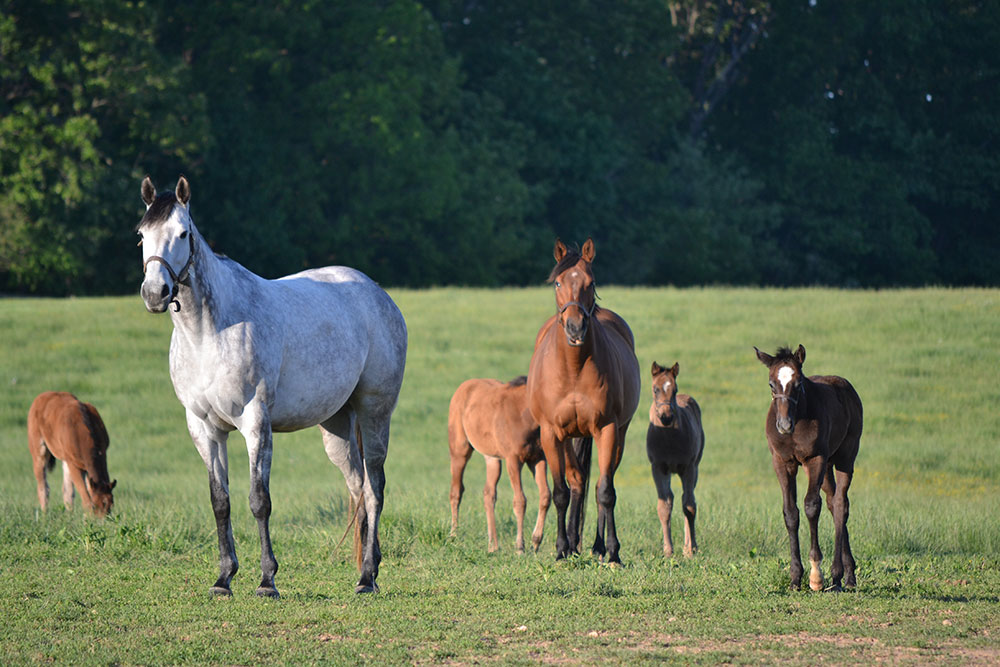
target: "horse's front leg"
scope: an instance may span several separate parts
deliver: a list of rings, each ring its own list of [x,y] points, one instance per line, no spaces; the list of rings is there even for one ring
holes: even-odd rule
[[[826,469],[826,461],[824,457],[817,456],[805,461],[804,467],[808,476],[808,483],[803,503],[805,512],[810,528],[810,550],[809,554],[811,567],[809,582],[811,590],[818,591],[823,590],[823,576],[821,568],[822,555],[818,539],[818,523],[822,508],[822,501],[820,495],[820,489],[825,477]]]
[[[249,503],[251,511],[257,521],[261,548],[261,582],[256,591],[257,596],[278,598],[279,594],[274,583],[274,578],[278,569],[278,565],[273,553],[269,529],[269,519],[271,511],[271,502],[269,490],[269,481],[273,447],[271,425],[268,416],[262,413],[243,433],[247,443],[250,472],[250,482]]]
[[[569,543],[567,538],[566,515],[570,497],[569,490],[565,479],[564,450],[556,440],[553,429],[543,424],[540,429],[539,441],[551,472],[553,484],[552,500],[556,507],[557,515],[556,558],[561,559],[569,556]]]
[[[799,514],[796,502],[796,477],[798,466],[796,461],[786,462],[773,453],[772,462],[781,490],[783,499],[783,511],[784,519],[789,538],[790,558],[790,586],[794,591],[800,588],[803,569],[800,553],[798,533],[799,523]]]
[[[599,478],[596,493],[599,512],[597,531],[592,552],[597,556],[606,558],[608,564],[620,564],[620,545],[617,535],[614,514],[616,499],[616,492],[614,486],[614,475],[621,459],[626,426],[619,429],[615,423],[610,423],[602,428],[597,438]]]
[[[230,583],[239,566],[236,554],[230,519],[230,511],[227,445],[228,434],[213,427],[188,411],[187,416],[188,429],[194,443],[208,470],[211,499],[217,528],[219,552],[219,577],[210,590],[215,595],[231,595]]]

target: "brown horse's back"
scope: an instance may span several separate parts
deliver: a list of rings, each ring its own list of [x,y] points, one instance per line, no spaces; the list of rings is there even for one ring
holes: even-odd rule
[[[30,408],[28,421],[29,437],[34,433],[44,444],[49,453],[56,458],[87,472],[101,481],[109,481],[104,454],[109,444],[108,434],[101,418],[93,405],[79,401],[75,396],[66,392],[45,392],[37,397]]]
[[[542,454],[537,442],[537,426],[528,409],[526,385],[522,382],[505,383],[492,379],[471,379],[462,383],[453,395],[449,409],[449,437],[452,448],[467,443],[482,454],[502,458],[515,454],[522,462],[541,458]]]

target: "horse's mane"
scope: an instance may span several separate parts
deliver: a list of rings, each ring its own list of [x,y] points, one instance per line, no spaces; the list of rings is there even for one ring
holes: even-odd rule
[[[566,252],[562,259],[554,267],[547,280],[548,283],[552,283],[562,273],[578,263],[582,256],[578,247],[575,245],[572,247],[567,247]]]
[[[174,192],[169,191],[158,194],[136,227],[136,232],[144,227],[149,227],[165,222],[169,217],[177,200]]]
[[[775,361],[780,362],[797,362],[794,352],[787,346],[783,346],[779,348],[774,356]]]
[[[527,381],[527,377],[523,375],[515,378],[511,380],[508,384],[509,387],[516,387],[525,385]]]

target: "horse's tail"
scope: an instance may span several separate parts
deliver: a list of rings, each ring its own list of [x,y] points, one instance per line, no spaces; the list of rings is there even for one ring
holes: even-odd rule
[[[358,520],[358,513],[365,502],[364,489],[364,451],[361,428],[356,416],[355,419],[354,428],[358,447],[362,469],[362,486],[357,506],[351,498],[351,508],[352,522],[354,523],[353,550],[357,566],[360,571],[363,561],[363,543],[361,529],[361,524]]]
[[[581,472],[583,483],[583,489],[581,497],[580,512],[578,526],[578,544],[582,543],[582,538],[586,509],[587,505],[586,501],[589,484],[593,445],[593,441],[592,437],[579,437],[572,439],[572,447],[573,453],[576,457],[578,468]]]

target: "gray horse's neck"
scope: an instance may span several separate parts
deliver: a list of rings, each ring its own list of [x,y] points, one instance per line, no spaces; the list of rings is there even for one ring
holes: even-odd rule
[[[180,306],[179,310],[170,310],[175,329],[182,331],[189,338],[200,339],[205,332],[215,330],[218,325],[218,318],[220,314],[220,297],[225,297],[226,269],[221,260],[212,252],[207,243],[192,224],[194,254],[187,280],[179,286],[177,301]]]

